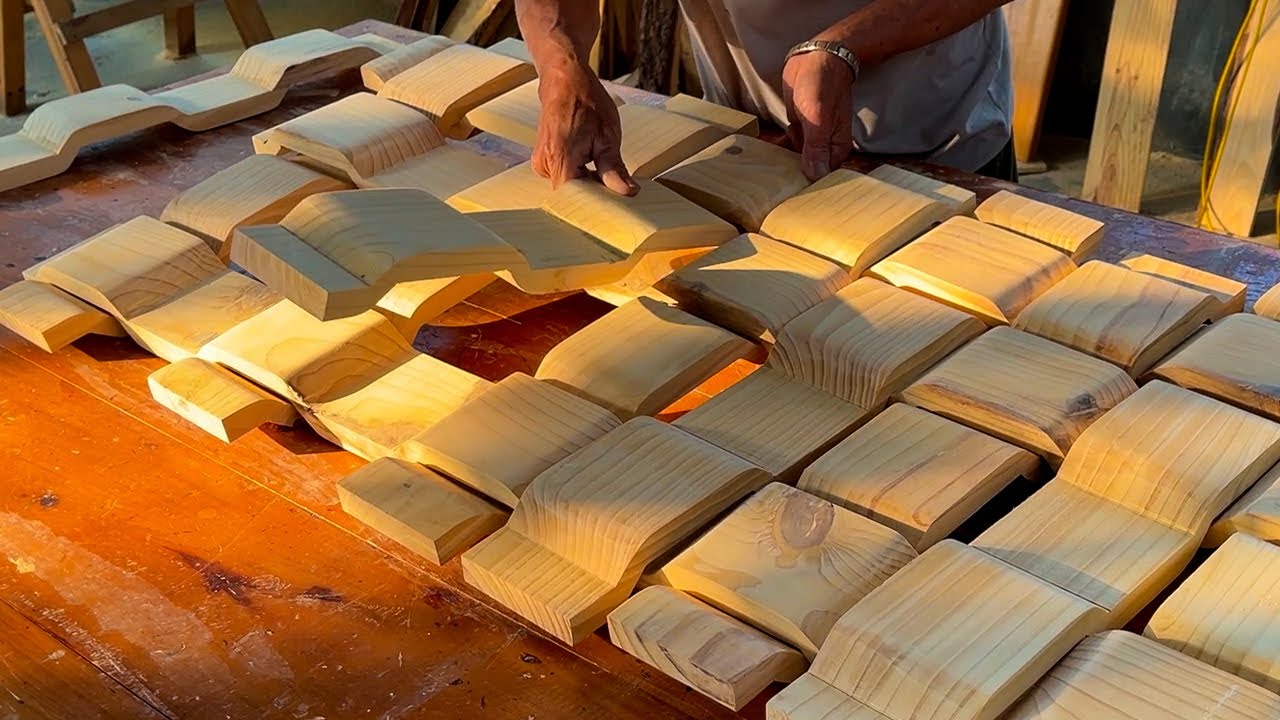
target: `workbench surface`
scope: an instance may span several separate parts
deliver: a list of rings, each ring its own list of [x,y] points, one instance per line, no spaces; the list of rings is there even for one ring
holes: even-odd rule
[[[437,569],[350,519],[339,507],[335,484],[363,461],[326,443],[305,428],[257,430],[230,446],[183,422],[151,400],[145,376],[165,364],[126,340],[90,336],[50,356],[0,328],[0,463],[0,688],[0,718],[224,718],[611,718],[733,717],[729,712],[608,645],[603,631],[570,650],[524,627],[463,583],[458,562]],[[251,153],[250,135],[335,99],[336,83],[289,94],[281,109],[201,135],[166,126],[85,151],[68,173],[0,196],[0,287],[16,281],[24,268],[104,229],[142,214],[156,215],[175,194]],[[493,381],[517,370],[532,373],[548,349],[609,308],[584,294],[532,298],[496,282],[419,333],[418,348]],[[1280,278],[1280,253],[1200,231],[1038,192],[1018,190],[1109,223],[1098,255],[1112,261],[1141,250],[1247,281],[1251,300]],[[751,366],[741,363],[718,376],[662,416],[669,419],[741,377]],[[926,165],[903,163],[986,195],[1011,185]],[[371,21],[341,30],[349,35],[372,31],[406,42],[419,34]],[[473,144],[516,161],[520,150],[483,137]],[[768,691],[743,713],[761,718]]]

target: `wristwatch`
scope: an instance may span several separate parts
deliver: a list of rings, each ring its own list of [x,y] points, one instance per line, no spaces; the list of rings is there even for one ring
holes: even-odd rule
[[[784,59],[784,64],[795,56],[812,52],[824,52],[835,56],[843,61],[850,67],[854,82],[858,78],[860,70],[860,63],[856,55],[849,49],[839,42],[819,40],[809,40],[793,46],[787,53]]]

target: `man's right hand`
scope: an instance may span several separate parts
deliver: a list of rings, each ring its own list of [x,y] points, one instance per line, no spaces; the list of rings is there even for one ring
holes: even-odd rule
[[[594,161],[596,175],[610,190],[625,195],[634,195],[640,188],[631,177],[621,158],[621,130],[618,110],[599,79],[589,69],[572,61],[541,75],[539,85],[541,112],[536,141],[531,160],[533,171],[551,180],[553,187],[558,187],[566,181],[591,175],[586,166]]]

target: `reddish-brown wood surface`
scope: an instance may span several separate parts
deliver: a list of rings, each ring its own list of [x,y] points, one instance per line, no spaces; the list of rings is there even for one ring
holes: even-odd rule
[[[568,718],[586,715],[614,718],[730,717],[727,711],[612,648],[600,634],[570,650],[527,629],[464,584],[457,562],[437,569],[375,535],[340,511],[334,483],[361,462],[303,430],[258,430],[228,446],[177,419],[150,399],[145,377],[162,363],[126,340],[90,337],[50,356],[0,329],[0,464],[0,627],[17,640],[0,639],[0,686],[25,688],[20,718],[94,717],[76,709],[100,704],[120,717],[219,718]],[[24,268],[119,221],[158,212],[181,190],[251,153],[250,135],[333,100],[341,82],[292,93],[279,110],[198,136],[164,127],[86,150],[68,173],[0,196],[0,287],[16,280]],[[583,294],[532,299],[497,282],[419,333],[417,347],[489,379],[534,369],[547,350],[608,308]],[[1048,198],[1111,223],[1101,253],[1112,258],[1140,249],[1250,281],[1254,295],[1277,279],[1279,254],[1202,232],[1071,201]],[[667,417],[687,409],[741,377],[751,366],[740,362],[673,407]],[[996,182],[924,167],[984,195],[1003,187]],[[417,34],[376,22],[343,29],[409,39]],[[474,145],[515,161],[520,151],[482,137]],[[761,718],[765,694],[743,713]],[[75,692],[57,693],[58,683],[75,684]]]

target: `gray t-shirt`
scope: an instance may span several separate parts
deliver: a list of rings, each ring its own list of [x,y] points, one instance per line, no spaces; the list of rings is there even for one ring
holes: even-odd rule
[[[942,164],[973,171],[992,160],[1010,139],[1012,96],[1008,39],[1002,14],[998,10],[957,33],[864,70],[854,88],[853,138],[858,151],[883,154],[921,155]],[[783,59],[789,48],[819,33],[871,0],[679,0],[690,31],[697,69],[707,99],[775,120],[782,127],[787,121],[781,82]]]

